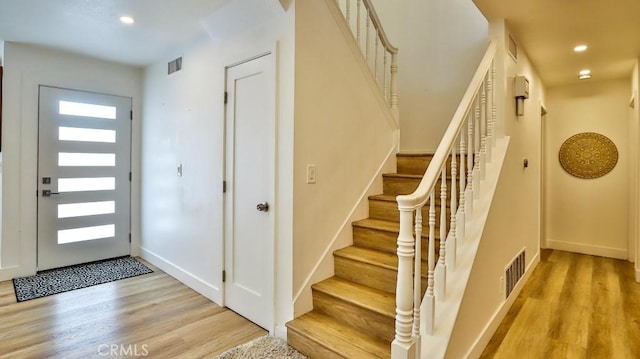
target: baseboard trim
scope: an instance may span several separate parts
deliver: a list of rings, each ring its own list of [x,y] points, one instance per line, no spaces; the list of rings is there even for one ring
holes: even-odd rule
[[[539,250],[530,263],[525,272],[523,277],[516,286],[508,299],[504,301],[494,314],[483,330],[481,334],[474,343],[465,357],[466,358],[479,358],[493,336],[502,322],[526,283],[529,279],[533,271],[540,262],[540,253]]]
[[[275,328],[275,334],[274,332],[275,337],[276,337],[285,341],[287,341],[287,327],[283,325],[277,325]]]
[[[562,241],[547,239],[547,248],[578,253],[599,256],[625,260],[628,259],[628,253],[627,249],[623,249],[608,247],[591,245],[579,243]]]
[[[0,268],[0,282],[3,281],[7,281],[22,276],[21,274],[20,276],[20,266],[9,266],[11,267]],[[34,273],[35,275],[35,270]]]
[[[217,304],[221,304],[221,292],[219,288],[208,283],[157,254],[141,246],[140,249],[141,257],[176,279],[184,284]]]

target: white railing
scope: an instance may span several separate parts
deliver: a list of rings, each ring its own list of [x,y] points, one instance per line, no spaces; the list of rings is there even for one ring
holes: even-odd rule
[[[421,336],[433,334],[438,325],[435,319],[437,303],[447,300],[447,271],[455,271],[457,246],[465,240],[465,226],[473,212],[473,200],[478,198],[480,191],[480,181],[485,176],[485,164],[490,161],[495,139],[496,108],[494,98],[494,87],[496,75],[494,61],[497,46],[492,41],[478,68],[418,187],[412,194],[398,196],[397,200],[400,213],[400,230],[398,240],[398,276],[396,292],[396,327],[395,338],[392,344],[392,358],[410,358],[414,352],[419,359]],[[428,204],[428,267],[426,292],[423,299],[421,281],[422,276],[421,267],[422,209]],[[438,222],[440,242],[436,264],[436,226]],[[438,195],[440,202],[439,222],[437,221],[436,202]],[[420,307],[424,299],[426,313],[422,319]],[[447,204],[451,214],[447,217]]]
[[[335,0],[342,11],[347,24],[355,38],[356,42],[370,69],[374,79],[395,116],[397,116],[398,104],[397,77],[398,68],[397,61],[398,49],[390,43],[371,1],[372,0]]]

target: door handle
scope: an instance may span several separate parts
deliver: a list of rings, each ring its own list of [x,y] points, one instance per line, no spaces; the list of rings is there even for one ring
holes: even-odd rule
[[[45,197],[50,197],[52,195],[58,195],[61,193],[57,192],[53,192],[50,190],[42,190],[42,196]]]
[[[260,211],[264,212],[268,212],[269,208],[269,204],[266,202],[261,202],[263,203],[259,203],[256,207],[257,210]]]

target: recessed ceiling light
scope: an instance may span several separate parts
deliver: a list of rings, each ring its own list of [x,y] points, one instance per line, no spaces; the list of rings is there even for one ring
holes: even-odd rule
[[[591,70],[587,69],[583,69],[585,70],[581,70],[579,73],[579,74],[584,76],[585,75],[589,75],[591,74]]]
[[[582,80],[584,80],[591,79],[591,75],[589,74],[585,74],[587,75],[579,75],[579,79]]]
[[[577,52],[583,52],[587,50],[588,48],[588,46],[583,44],[584,45],[579,45],[575,47],[574,46],[574,51]]]
[[[130,16],[121,16],[120,19],[121,22],[125,24],[132,24],[136,21]]]

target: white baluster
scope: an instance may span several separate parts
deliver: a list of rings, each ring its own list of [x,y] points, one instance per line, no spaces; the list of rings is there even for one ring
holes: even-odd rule
[[[465,133],[461,131],[460,136],[460,166],[459,187],[460,191],[459,196],[458,221],[457,232],[456,236],[458,243],[462,243],[465,238],[466,210],[466,202],[465,204],[466,196],[466,173],[465,166],[466,162],[465,153],[466,152]]]
[[[480,161],[480,141],[481,137],[480,116],[480,99],[479,94],[475,100],[474,132],[474,149],[475,153],[474,160],[473,185],[474,191],[474,199],[479,199]]]
[[[388,96],[387,75],[387,52],[386,49],[383,53],[383,69],[382,73],[383,79],[383,95],[386,100],[388,100]]]
[[[434,190],[432,190],[429,200],[429,217],[428,221],[429,229],[428,256],[428,265],[427,288],[424,300],[426,309],[425,328],[425,334],[433,334],[435,319],[435,273],[434,275],[435,267],[435,231],[436,215]]]
[[[457,169],[456,148],[454,144],[451,151],[451,185],[450,214],[450,224],[449,233],[447,237],[448,251],[447,260],[448,270],[455,271],[456,266],[457,254],[457,220]]]
[[[377,83],[378,83],[378,63],[380,39],[380,35],[378,32],[376,35],[375,47],[374,64],[374,77]]]
[[[440,247],[438,264],[436,270],[436,298],[440,301],[444,301],[446,294],[446,273],[447,269],[446,254],[446,234],[447,236],[446,225],[447,221],[446,216],[447,189],[446,172],[446,166],[442,168],[441,176],[440,197],[441,201],[440,222]]]
[[[480,173],[480,180],[484,180],[486,176],[486,164],[487,160],[486,155],[486,145],[487,111],[487,104],[486,85],[486,81],[484,81],[481,86],[481,96],[480,119]]]
[[[413,285],[412,281],[413,271],[414,248],[413,227],[413,217],[414,209],[410,208],[399,208],[400,212],[400,230],[397,243],[398,269],[396,295],[396,309],[395,338],[392,344],[392,357],[407,357],[407,353],[414,353],[415,348],[412,335],[413,313]]]
[[[422,262],[422,254],[421,250],[422,242],[422,207],[416,209],[415,220],[415,249],[414,272],[414,302],[413,325],[413,335],[416,345],[416,353],[420,354],[421,333],[420,335],[421,315],[420,308],[422,297],[421,283],[422,277],[422,270],[421,266]]]
[[[357,7],[356,16],[356,40],[359,48],[362,49],[361,44],[361,12],[362,0],[356,0],[356,9]]]
[[[397,115],[398,107],[398,101],[397,78],[398,69],[397,58],[397,53],[392,53],[391,58],[392,58],[391,65],[391,81],[390,88],[391,92],[390,99],[390,106],[395,115]]]
[[[467,215],[471,216],[473,209],[473,200],[475,197],[474,193],[475,191],[473,179],[474,157],[474,143],[473,139],[474,129],[473,127],[474,123],[473,117],[472,110],[470,110],[467,116],[468,133],[467,152],[467,181],[468,191],[466,196],[466,204],[467,206],[466,211]]]
[[[366,27],[365,46],[365,57],[367,61],[367,64],[369,64],[370,43],[370,25],[371,21],[370,16],[367,12],[366,21]]]
[[[493,89],[492,94],[492,114],[491,118],[492,138],[492,142],[491,144],[493,148],[495,146],[496,136],[497,135],[496,130],[497,112],[497,108],[495,99],[496,89],[496,78],[495,59],[491,64],[492,84],[493,84],[492,89]]]
[[[351,30],[351,0],[345,0],[345,18],[348,25]]]
[[[492,142],[493,134],[492,119],[493,97],[493,84],[491,75],[491,71],[490,69],[486,76],[487,98],[487,120],[486,143],[485,148],[486,154],[486,160],[489,164],[492,159],[492,154],[493,140]]]

